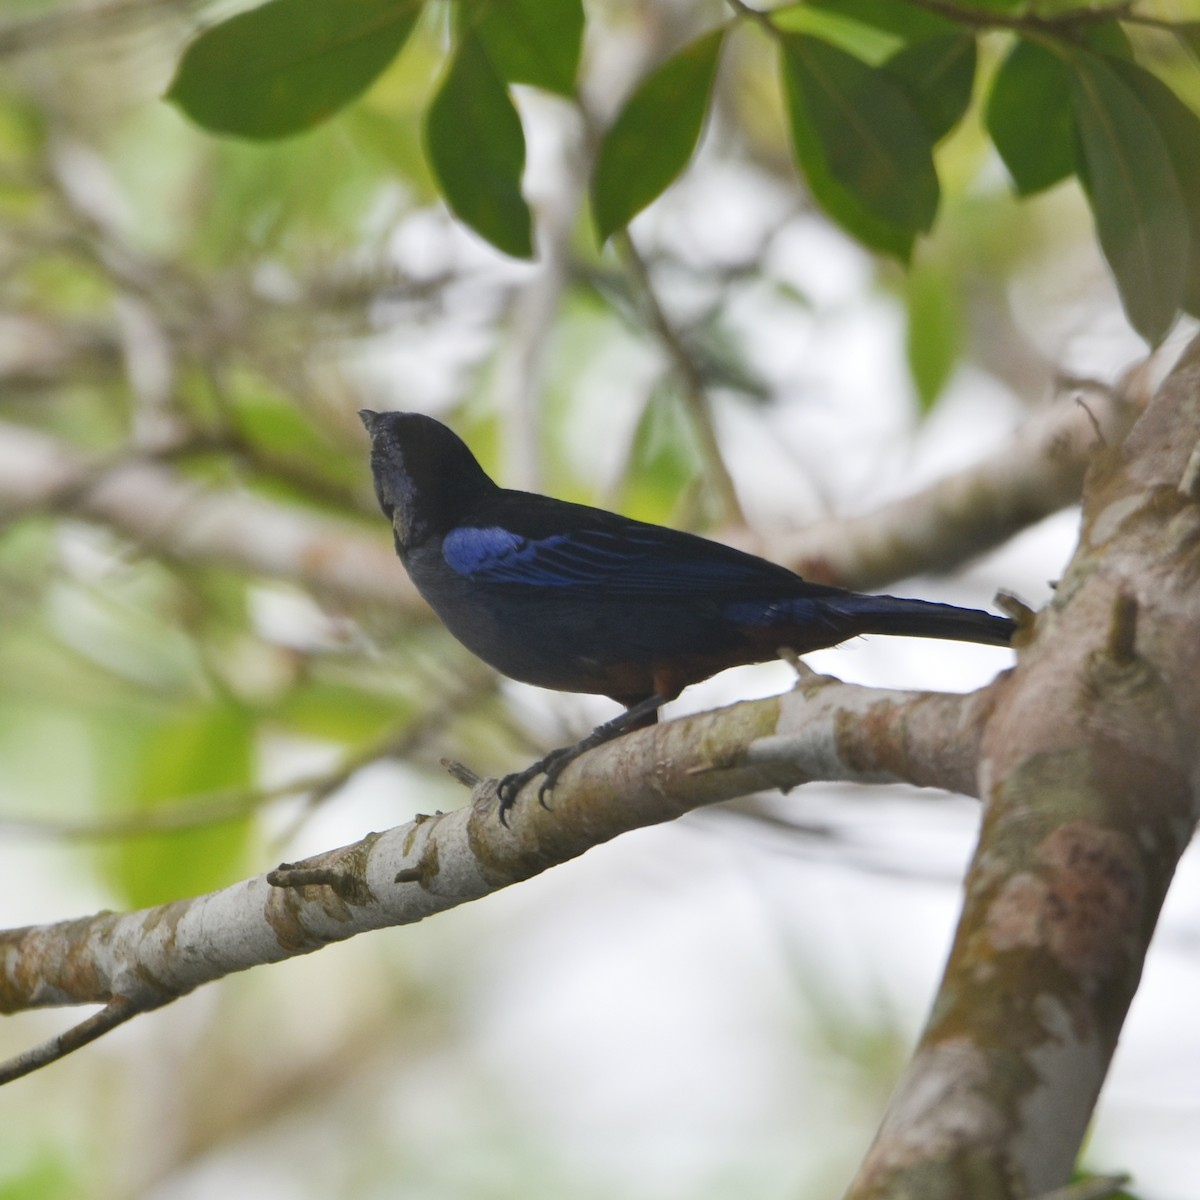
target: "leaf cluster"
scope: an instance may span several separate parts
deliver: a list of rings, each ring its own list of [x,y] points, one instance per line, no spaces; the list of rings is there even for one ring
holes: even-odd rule
[[[934,148],[962,122],[976,90],[980,38],[993,27],[1009,31],[1015,40],[987,86],[985,126],[1022,197],[1075,177],[1081,182],[1130,321],[1150,343],[1161,342],[1180,312],[1200,313],[1200,119],[1160,76],[1137,61],[1128,31],[1143,28],[1135,5],[1058,7],[1046,17],[1024,2],[943,3],[932,0],[810,0],[763,12],[731,0],[732,16],[660,62],[635,88],[600,141],[591,180],[592,212],[602,243],[655,200],[688,167],[709,118],[721,52],[728,38],[751,24],[773,39],[796,165],[818,206],[862,244],[906,262],[936,219],[941,191]],[[425,149],[442,195],[458,217],[497,248],[516,257],[533,256],[533,215],[522,192],[526,136],[511,90],[518,84],[573,98],[586,26],[581,0],[461,0],[454,6],[452,47],[425,119]],[[349,13],[339,0],[274,0],[210,28],[189,46],[167,95],[205,129],[250,138],[275,138],[310,128],[364,92],[405,45],[421,12],[421,0],[360,0]],[[1196,24],[1164,26],[1185,43],[1197,41]]]

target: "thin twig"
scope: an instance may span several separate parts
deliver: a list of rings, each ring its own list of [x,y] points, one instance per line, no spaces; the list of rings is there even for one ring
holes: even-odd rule
[[[682,385],[682,395],[709,471],[711,483],[721,502],[726,522],[745,525],[745,518],[733,479],[725,463],[713,424],[710,404],[699,368],[680,335],[667,316],[658,297],[645,263],[627,229],[613,235],[613,244],[629,276],[634,282],[647,318],[667,354]]]
[[[1061,35],[1081,26],[1098,24],[1114,20],[1138,20],[1132,13],[1133,0],[1122,0],[1118,3],[1104,7],[1069,10],[1055,16],[1040,16],[1032,13],[1014,14],[972,8],[945,0],[909,0],[913,5],[957,23],[981,29],[1002,29],[1019,32]]]
[[[63,1058],[70,1053],[89,1044],[108,1032],[148,1009],[121,996],[116,996],[102,1009],[66,1031],[0,1064],[0,1087]]]
[[[1148,17],[1133,12],[1134,0],[1126,0],[1104,7],[1070,10],[1054,16],[1041,16],[1032,13],[1016,14],[973,8],[947,0],[908,0],[911,4],[956,23],[982,30],[996,29],[1035,34],[1050,34],[1061,37],[1079,27],[1118,20],[1171,29],[1177,24],[1160,18]],[[725,0],[741,18],[755,21],[775,37],[782,31],[772,20],[770,11],[755,8],[741,0]]]

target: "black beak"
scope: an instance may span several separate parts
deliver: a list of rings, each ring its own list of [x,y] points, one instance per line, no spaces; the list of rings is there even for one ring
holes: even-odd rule
[[[358,411],[358,415],[368,433],[373,437],[376,431],[378,423],[380,420],[380,414],[364,408]]]

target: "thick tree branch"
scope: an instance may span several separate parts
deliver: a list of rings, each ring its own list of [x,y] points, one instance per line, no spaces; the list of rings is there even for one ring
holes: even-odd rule
[[[626,831],[675,818],[691,809],[765,788],[789,788],[815,780],[900,781],[967,791],[973,787],[982,735],[993,704],[994,686],[968,696],[882,691],[850,685],[809,673],[788,694],[689,717],[634,733],[583,756],[564,773],[548,810],[536,803],[536,781],[518,801],[508,829],[497,819],[495,781],[479,783],[471,806],[425,818],[208,895],[123,915],[110,913],[0,934],[0,1012],[40,1006],[120,1002],[136,1011],[147,1011],[232,972],[310,952],[368,930],[411,923],[529,877]],[[34,1054],[30,1068],[45,1060]]]
[[[1031,416],[1006,443],[981,460],[905,498],[870,513],[816,523],[790,537],[773,541],[772,554],[807,578],[866,591],[916,573],[947,571],[1004,541],[1043,518],[1079,500],[1086,466],[1105,445],[1119,444],[1148,400],[1150,361],[1128,372],[1113,390],[1089,389],[1085,395],[1077,394]]]
[[[919,1195],[929,1200],[975,1195],[1021,1198],[1060,1186],[1068,1179],[1138,979],[1163,898],[1200,809],[1200,508],[1184,484],[1200,426],[1200,345],[1197,338],[1124,442],[1099,458],[1088,477],[1081,544],[1048,609],[1040,615],[1015,671],[1000,681],[985,738],[981,783],[987,810],[958,933],[929,1024],[849,1197],[853,1200]]]

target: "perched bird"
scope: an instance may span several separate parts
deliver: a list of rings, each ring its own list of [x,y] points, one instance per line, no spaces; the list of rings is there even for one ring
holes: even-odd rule
[[[860,594],[809,582],[779,565],[704,538],[542,495],[501,488],[486,474],[464,442],[446,426],[423,414],[359,412],[372,441],[371,462],[377,499],[393,527],[396,549],[415,586],[450,632],[472,652],[507,676],[549,689],[606,695],[627,709],[579,743],[554,752],[500,784],[500,814],[503,821],[524,784],[543,773],[542,801],[565,766],[586,749],[657,719],[657,709],[686,687],[731,666],[773,660],[783,646],[802,654],[869,632],[1007,645],[1015,622],[986,612],[912,599]]]

